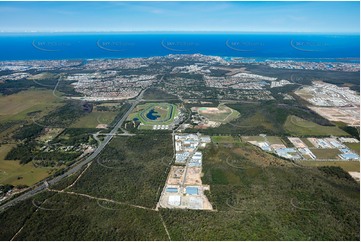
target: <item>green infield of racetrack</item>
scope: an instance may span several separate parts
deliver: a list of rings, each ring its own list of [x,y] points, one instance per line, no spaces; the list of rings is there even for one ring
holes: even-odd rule
[[[331,135],[338,136],[350,136],[350,135],[341,129],[336,126],[323,126],[307,120],[301,118],[293,115],[289,115],[287,118],[286,122],[284,124],[284,129],[290,133],[291,135],[300,136],[327,136]]]
[[[132,120],[136,117],[144,126],[163,125],[169,125],[173,123],[174,117],[178,114],[178,110],[176,105],[167,103],[145,103],[147,104],[142,104],[137,106],[135,110],[136,110],[136,112],[131,114],[131,115],[127,118]],[[152,119],[147,118],[147,115],[152,109],[155,110],[160,117],[155,120],[150,120]]]

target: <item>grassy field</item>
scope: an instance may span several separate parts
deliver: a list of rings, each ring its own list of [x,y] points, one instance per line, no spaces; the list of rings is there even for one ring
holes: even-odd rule
[[[229,144],[238,143],[240,142],[240,139],[238,137],[228,136],[212,136],[211,139],[213,143],[225,143]]]
[[[356,161],[299,161],[299,163],[305,166],[315,167],[326,166],[333,166],[340,167],[346,171],[351,172],[349,171],[360,172],[360,162]]]
[[[357,153],[358,154],[360,155],[360,143],[345,143],[346,146]]]
[[[53,79],[55,78],[55,74],[48,72],[42,72],[44,73],[40,73],[29,78],[27,79],[32,80],[38,80],[49,79]]]
[[[160,100],[175,99],[179,99],[177,96],[170,94],[157,88],[148,88],[145,92],[143,98],[145,100]]]
[[[0,146],[0,184],[22,185],[26,185],[30,186],[47,177],[54,171],[54,168],[35,168],[31,162],[25,165],[20,165],[19,161],[9,160],[4,160],[4,158],[14,145],[7,144]]]
[[[148,104],[139,114],[138,113],[140,121],[146,125],[163,124],[167,124],[171,123],[176,113],[176,106],[171,104],[159,103],[150,103],[152,104]],[[151,111],[153,111],[153,116],[157,116],[157,118],[153,120],[148,117]]]
[[[265,138],[261,136],[242,136],[241,138],[243,142],[254,141],[260,142],[264,142],[265,140]]]
[[[57,107],[61,106],[62,100],[57,97],[53,96],[52,91],[46,90],[29,90],[6,96],[0,96],[0,122],[12,120],[18,120],[31,119],[28,114],[35,112],[39,112],[37,118],[41,117],[53,110]]]
[[[235,134],[235,133],[243,135],[257,135],[263,133],[263,134],[276,135],[284,133],[282,125],[283,121],[278,121],[278,113],[273,112],[272,108],[276,108],[276,106],[272,105],[269,106],[257,104],[245,104],[227,104],[227,106],[237,111],[241,116],[226,124],[224,124],[217,128],[210,128],[202,130],[191,130],[193,131],[197,131],[209,134]]]
[[[337,149],[311,149],[312,153],[318,158],[316,159],[341,159],[337,156],[342,153]]]
[[[211,121],[225,123],[227,123],[238,118],[241,114],[239,112],[235,110],[230,108],[223,104],[221,104],[217,107],[218,111],[217,109],[216,111],[214,107],[197,107],[198,111],[197,112],[201,115],[207,118]],[[209,111],[207,110],[211,109],[214,111]]]
[[[87,114],[79,119],[70,127],[75,128],[95,128],[100,124],[104,124],[108,125],[109,124],[113,121],[117,114],[117,112],[105,111],[97,112],[99,111],[94,111],[88,114]]]
[[[318,136],[327,136],[331,135],[340,136],[349,136],[349,134],[335,126],[322,126],[310,121],[305,120],[300,118],[296,116],[292,115],[288,116],[286,121],[284,125],[285,130],[289,132],[292,135],[296,135],[305,136],[309,135]]]
[[[144,104],[141,104],[137,106],[134,110],[127,118],[128,121],[133,120],[135,119],[140,121],[143,125],[139,126],[142,129],[152,129],[154,124],[155,125],[168,125],[172,123],[174,118],[178,113],[178,110],[177,105],[173,104],[165,103],[148,103]],[[153,120],[147,117],[152,112],[152,117],[157,117]]]
[[[300,89],[296,91],[295,90],[295,94],[296,94],[307,101],[308,100],[314,97],[314,96],[304,89],[302,89],[304,88]]]
[[[310,148],[314,147],[314,145],[306,138],[300,138],[303,142],[305,144]]]
[[[54,139],[56,137],[62,132],[65,130],[62,128],[47,128],[49,129],[45,129],[44,133],[37,138],[36,140],[42,142],[47,142]]]
[[[264,137],[260,136],[242,136],[242,141],[246,142],[251,141],[263,142],[267,141],[270,145],[275,144],[284,144],[284,143],[280,137],[276,136],[268,136]]]
[[[265,114],[259,111],[255,111],[254,115],[251,116],[246,118],[241,117],[232,123],[232,124],[241,129],[244,128],[256,127],[260,127],[260,129],[269,130],[273,129],[276,126],[272,122],[265,117]],[[259,132],[262,133],[268,133],[266,132]]]
[[[280,137],[274,136],[267,136],[266,139],[270,144],[284,144],[284,143]]]

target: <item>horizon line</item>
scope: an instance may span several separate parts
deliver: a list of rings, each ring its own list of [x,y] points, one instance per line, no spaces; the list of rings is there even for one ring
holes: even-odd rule
[[[47,33],[51,34],[56,33],[267,33],[282,34],[286,33],[309,34],[355,34],[360,35],[360,32],[336,32],[338,31],[332,32],[315,32],[309,31],[311,32],[303,31],[251,31],[219,30],[210,31],[196,30],[153,30],[147,31],[149,30],[129,31],[115,30],[93,31],[83,31],[79,30],[73,31],[35,31],[31,30],[27,31],[8,31],[0,30],[0,34],[7,33],[26,34]]]

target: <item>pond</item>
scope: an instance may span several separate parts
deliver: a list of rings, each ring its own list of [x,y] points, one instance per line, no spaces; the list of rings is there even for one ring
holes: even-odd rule
[[[151,120],[155,120],[161,116],[153,109],[151,109],[146,115],[147,118]]]

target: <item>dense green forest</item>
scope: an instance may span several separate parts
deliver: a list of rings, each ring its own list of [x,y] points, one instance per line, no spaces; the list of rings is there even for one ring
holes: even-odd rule
[[[114,138],[98,158],[95,159],[92,165],[72,189],[77,192],[90,194],[97,196],[116,199],[116,200],[152,208],[156,205],[158,198],[158,189],[164,185],[165,180],[169,166],[168,165],[173,156],[173,147],[170,133],[164,133],[152,133],[148,134],[140,134],[135,136],[127,137]]]
[[[222,147],[211,147],[206,150],[205,155],[203,183],[211,184],[211,189],[208,195],[217,212],[207,212],[187,210],[172,210],[162,209],[161,212],[167,225],[173,240],[330,240],[359,240],[359,184],[349,178],[349,174],[338,168],[309,168],[297,167],[288,162],[277,159],[277,163],[269,164],[261,160],[268,161],[273,159],[251,147],[242,145],[241,147],[228,148]]]
[[[16,240],[43,240],[47,241],[58,240],[168,240],[158,212],[121,205],[108,204],[105,202],[100,202],[86,198],[62,194],[57,194],[46,192],[18,205],[16,212],[11,209],[0,214],[1,227],[0,234],[0,240],[10,240],[15,233],[25,224],[23,230],[16,236]],[[39,207],[38,212],[34,211]]]
[[[168,171],[162,155],[166,155],[167,159],[172,156],[171,149],[170,135],[155,134],[149,135],[138,135],[134,137],[121,137],[114,139],[101,155],[99,160],[95,161],[72,188],[66,190],[75,194],[44,192],[5,211],[0,213],[0,222],[5,230],[0,231],[0,239],[8,240],[24,225],[20,233],[15,238],[19,240],[168,240],[166,226],[171,240],[353,240],[359,240],[360,201],[359,194],[359,184],[341,169],[332,167],[313,168],[298,166],[289,161],[275,157],[247,144],[239,143],[228,146],[210,145],[204,150],[203,183],[210,184],[210,191],[207,195],[215,211],[204,211],[168,209],[154,210],[158,197],[158,187],[163,185]],[[57,189],[63,189],[73,182],[81,171],[53,187]],[[75,193],[92,195],[94,198],[80,196]],[[95,199],[109,198],[116,202]],[[145,155],[144,150],[151,150],[150,155]],[[132,207],[139,205],[145,207]],[[41,207],[35,212],[36,207]]]

